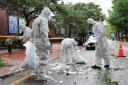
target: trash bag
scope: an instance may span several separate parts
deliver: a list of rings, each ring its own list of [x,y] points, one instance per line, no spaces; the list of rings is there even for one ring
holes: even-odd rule
[[[80,50],[76,49],[78,50],[74,50],[77,52],[74,52],[73,57],[73,61],[75,61],[77,63],[84,63],[85,65],[86,62],[82,56],[81,57]]]
[[[22,45],[26,47],[26,49],[25,56],[26,54],[24,61],[23,60],[24,66],[23,67],[31,69],[34,69],[32,70],[36,69],[36,68],[39,64],[39,60],[38,59],[36,46],[30,41],[28,41],[24,44]]]

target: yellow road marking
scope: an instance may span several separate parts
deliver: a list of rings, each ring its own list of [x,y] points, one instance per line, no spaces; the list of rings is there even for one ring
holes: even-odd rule
[[[15,80],[8,84],[9,85],[16,85],[28,79],[32,76],[32,70],[31,72],[29,71],[30,74],[24,76],[16,80]]]

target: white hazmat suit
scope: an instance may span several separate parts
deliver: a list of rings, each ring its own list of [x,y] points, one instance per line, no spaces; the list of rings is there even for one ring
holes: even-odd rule
[[[104,64],[106,67],[108,65],[109,67],[110,62],[109,58],[107,57],[109,57],[108,44],[107,37],[106,39],[105,32],[105,28],[103,22],[99,21],[101,22],[97,22],[91,18],[90,17],[87,21],[88,23],[93,25],[93,30],[96,37],[96,54],[95,52],[96,58],[96,66],[101,67],[102,64],[101,61],[103,58],[105,63]]]
[[[17,66],[12,68],[12,70],[14,70],[18,68],[24,67],[28,69],[29,68],[30,69],[34,69],[32,70],[36,69],[37,65],[38,67],[38,61],[39,63],[38,58],[35,45],[31,42],[31,34],[32,30],[28,27],[22,24],[20,24],[19,27],[23,32],[23,36],[20,36],[16,38],[22,40],[23,40],[24,44],[22,45],[25,46],[26,49],[25,54],[26,55],[23,61],[20,65]]]
[[[69,38],[64,38],[66,39],[62,40],[61,45],[61,50],[60,48],[61,52],[61,57],[65,64],[66,63],[71,63],[72,62],[73,54],[75,50],[75,46],[77,46],[77,42],[73,39]]]
[[[37,79],[40,78],[38,79],[43,79],[43,78],[47,79],[51,79],[53,78],[47,75],[48,71],[45,66],[47,65],[48,53],[49,50],[51,46],[48,35],[49,29],[48,24],[48,20],[50,20],[50,17],[54,15],[53,14],[49,8],[48,7],[44,7],[44,8],[39,16],[33,21],[32,26],[32,32],[31,37],[32,35],[32,39],[33,45],[34,43],[36,47],[38,52],[39,60],[39,66],[36,70],[37,75]]]
[[[42,11],[40,15],[33,21],[32,28],[32,40],[33,42],[36,46],[39,53],[40,61],[44,62],[45,61],[48,59],[48,52],[51,46],[48,35],[49,29],[48,25],[48,21],[52,13],[50,9],[47,7],[45,7]]]
[[[24,44],[22,45],[25,46],[26,50],[25,53],[26,55],[23,62],[22,62],[21,66],[23,66],[27,68],[36,69],[37,65],[38,67],[38,61],[39,63],[38,58],[35,45],[31,42],[31,36],[32,30],[28,27],[22,24],[19,24],[19,28],[23,31],[23,36],[20,36],[17,38],[23,40]]]
[[[30,40],[31,38],[31,34],[32,30],[28,27],[24,25],[20,24],[19,23],[19,27],[23,32],[23,36],[16,37],[19,38],[17,39],[23,40],[24,43]]]

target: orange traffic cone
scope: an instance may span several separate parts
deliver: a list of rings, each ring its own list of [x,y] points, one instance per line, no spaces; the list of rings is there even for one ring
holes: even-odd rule
[[[122,47],[122,43],[123,42],[119,41],[119,48],[118,46],[119,50],[118,48],[118,53],[117,57],[126,57],[124,54],[124,52]]]

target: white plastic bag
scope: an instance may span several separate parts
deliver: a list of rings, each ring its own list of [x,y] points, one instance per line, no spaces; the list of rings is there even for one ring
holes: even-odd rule
[[[23,62],[24,63],[24,67],[31,68],[29,69],[34,69],[38,66],[39,62],[36,50],[36,47],[32,42],[28,41],[24,44],[22,45],[26,47],[26,51],[25,54],[26,54],[25,58]]]
[[[82,63],[80,62],[86,63],[83,57],[81,56],[80,51],[81,50],[74,50],[77,52],[74,52],[73,56],[73,60],[77,63]]]

